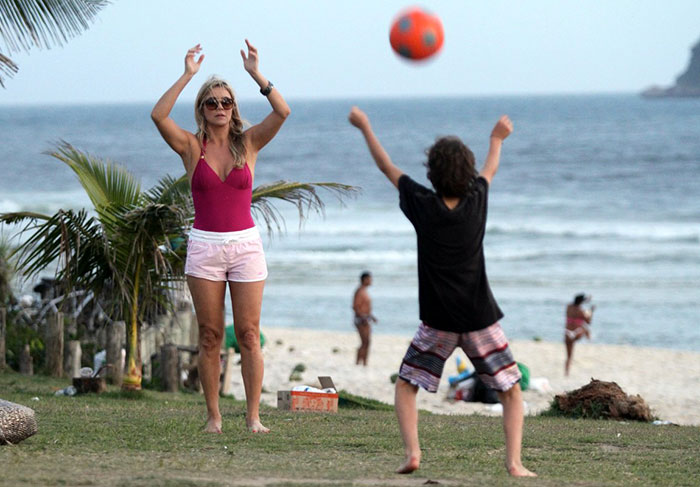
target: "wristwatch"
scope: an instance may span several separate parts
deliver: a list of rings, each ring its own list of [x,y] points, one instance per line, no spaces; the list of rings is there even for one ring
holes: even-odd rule
[[[271,92],[274,85],[273,84],[271,81],[268,81],[268,83],[266,87],[260,89],[260,93],[265,96],[268,96]]]

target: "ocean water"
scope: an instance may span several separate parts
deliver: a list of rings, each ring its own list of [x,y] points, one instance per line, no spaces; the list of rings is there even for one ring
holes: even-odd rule
[[[270,273],[263,303],[262,327],[281,326],[352,331],[351,297],[362,270],[374,272],[373,296],[378,333],[400,333],[410,337],[418,323],[415,235],[398,208],[398,194],[374,165],[359,133],[347,123],[347,113],[354,102],[369,113],[374,129],[395,163],[425,185],[424,152],[439,135],[458,134],[483,162],[492,125],[505,112],[514,120],[515,133],[505,142],[500,169],[492,184],[485,247],[488,274],[493,292],[505,314],[502,324],[510,338],[562,340],[564,306],[579,292],[591,293],[597,308],[592,327],[595,342],[700,350],[700,100],[645,100],[633,95],[609,95],[326,101],[290,100],[293,114],[273,142],[260,153],[255,184],[281,180],[341,182],[361,187],[361,194],[340,204],[332,194],[322,192],[326,206],[325,217],[313,214],[300,228],[296,210],[279,203],[286,220],[286,232],[264,236]],[[53,212],[59,208],[90,206],[70,169],[43,153],[62,139],[94,155],[123,164],[140,177],[146,189],[165,174],[180,175],[183,171],[179,158],[165,145],[150,120],[150,104],[0,108],[0,212],[23,210]],[[243,115],[254,123],[261,120],[269,109],[262,100],[240,102]],[[172,115],[184,128],[193,129],[192,104],[182,102]]]

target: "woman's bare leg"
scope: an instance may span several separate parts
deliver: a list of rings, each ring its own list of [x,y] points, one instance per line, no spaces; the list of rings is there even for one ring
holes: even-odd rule
[[[250,432],[269,432],[269,429],[260,423],[259,406],[262,389],[264,367],[260,341],[260,318],[263,292],[265,281],[255,282],[229,282],[233,309],[235,334],[239,345],[241,356],[241,370],[246,394],[247,410],[246,422]]]
[[[188,285],[193,299],[199,330],[198,372],[204,393],[207,409],[207,421],[204,431],[212,433],[221,433],[221,416],[219,408],[220,360],[220,353],[224,330],[224,302],[226,283],[222,281],[211,281],[191,276],[187,276]]]
[[[573,350],[575,341],[567,336],[565,337],[566,355],[565,370],[565,375],[567,376],[569,375],[570,367],[573,356]]]

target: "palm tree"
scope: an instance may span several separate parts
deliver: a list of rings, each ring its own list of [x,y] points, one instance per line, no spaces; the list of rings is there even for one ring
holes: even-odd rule
[[[139,389],[141,382],[140,325],[146,316],[152,316],[170,304],[173,284],[184,277],[184,245],[179,245],[193,219],[193,209],[186,175],[176,179],[167,176],[148,192],[142,191],[136,178],[124,168],[110,162],[104,162],[74,148],[65,141],[48,154],[68,165],[75,173],[94,206],[93,216],[85,210],[60,210],[52,216],[28,212],[0,214],[0,223],[25,224],[21,232],[30,232],[29,237],[16,249],[18,269],[29,278],[58,262],[56,279],[67,289],[75,288],[89,290],[105,301],[105,308],[114,320],[127,320],[127,371],[123,387]],[[311,211],[322,212],[324,205],[315,188],[326,188],[340,198],[355,191],[355,187],[334,183],[301,183],[280,181],[255,188],[253,192],[253,211],[263,219],[268,230],[281,229],[283,218],[269,200],[280,199],[297,205],[301,220]]]
[[[13,75],[18,71],[18,66],[6,55],[22,51],[29,51],[32,47],[47,48],[57,45],[61,45],[69,39],[78,35],[89,28],[89,23],[95,19],[98,12],[110,2],[105,0],[0,0],[0,70],[0,86],[4,86],[4,79]]]
[[[178,265],[179,257],[166,246],[170,236],[178,236],[186,224],[186,214],[182,206],[158,202],[168,181],[164,181],[150,193],[143,193],[137,180],[122,167],[93,158],[63,142],[51,155],[64,162],[74,171],[94,206],[94,216],[85,211],[60,210],[52,216],[26,212],[1,215],[0,220],[7,223],[28,222],[23,231],[31,231],[29,238],[18,246],[18,268],[29,278],[58,262],[57,279],[65,291],[75,288],[92,291],[96,297],[103,297],[105,307],[114,320],[126,320],[129,324],[127,331],[129,372],[125,379],[125,385],[140,388],[140,317],[162,304],[167,298],[170,284],[181,270]],[[178,194],[175,185],[169,186],[171,196]]]
[[[0,234],[0,307],[4,307],[11,303],[14,299],[12,289],[12,281],[14,274],[14,266],[10,256],[12,252],[12,247],[6,238]]]

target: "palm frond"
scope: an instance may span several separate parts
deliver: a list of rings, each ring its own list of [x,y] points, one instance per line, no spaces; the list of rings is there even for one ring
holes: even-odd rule
[[[56,278],[70,287],[93,290],[97,294],[111,279],[111,270],[106,263],[110,260],[110,249],[103,236],[101,225],[97,219],[89,216],[84,209],[79,212],[60,210],[53,217],[34,226],[32,235],[20,245],[15,253],[17,257],[17,269],[27,278],[32,278],[48,268],[56,267]]]
[[[146,197],[151,203],[168,204],[174,204],[186,207],[192,207],[191,193],[189,180],[186,173],[177,179],[169,175],[163,176],[156,185],[147,192]]]
[[[55,45],[59,45],[87,30],[99,11],[111,2],[104,0],[0,0],[0,33],[4,45],[2,50],[10,54],[21,50],[28,51],[31,47],[49,48]],[[0,55],[0,72],[11,74],[16,71],[16,65],[6,56]],[[0,86],[4,80],[0,76]]]
[[[150,203],[145,205],[131,208],[121,208],[109,207],[101,212],[103,224],[108,228],[113,240],[112,244],[115,249],[124,250],[123,259],[117,261],[121,270],[127,270],[132,268],[136,260],[145,260],[144,264],[158,275],[167,273],[170,269],[164,256],[170,249],[170,238],[181,234],[185,223],[185,212],[180,206]]]
[[[4,235],[0,234],[0,307],[14,300],[12,288],[12,282],[15,272],[15,264],[11,256],[14,250],[8,239]]]
[[[51,218],[50,216],[43,214],[32,212],[10,212],[8,213],[0,214],[0,223],[4,223],[9,225],[14,224],[18,224],[30,219],[30,223],[34,222],[37,220],[47,220]]]
[[[94,206],[98,210],[109,205],[133,205],[139,202],[142,194],[139,182],[132,173],[122,166],[109,161],[103,161],[77,149],[65,141],[60,141],[55,150],[45,153],[65,163],[74,171]]]
[[[345,196],[352,196],[359,191],[359,188],[339,183],[327,182],[306,183],[283,181],[275,182],[258,186],[253,190],[251,210],[263,219],[270,234],[275,230],[282,231],[284,220],[279,211],[270,200],[279,199],[296,205],[299,215],[299,227],[311,211],[324,215],[325,205],[315,189],[321,188],[329,191],[335,195],[342,204]]]
[[[5,77],[10,77],[18,72],[18,66],[9,58],[0,53],[0,87],[5,87],[4,82]]]
[[[51,216],[34,212],[10,212],[8,213],[0,214],[0,222],[9,225],[17,225],[26,224],[17,233],[14,237],[20,237],[25,232],[39,227],[40,225],[39,221],[45,222],[51,219]],[[12,257],[16,253],[23,249],[22,245],[13,248]]]
[[[172,287],[171,283],[184,273],[184,254],[175,252],[171,240],[181,235],[185,226],[187,212],[180,206],[155,203],[148,203],[142,206],[118,207],[113,205],[99,210],[100,219],[109,238],[112,252],[110,263],[115,280],[114,285],[119,292],[117,297],[121,302],[121,310],[132,306],[134,286],[138,286],[139,306],[140,314],[146,313],[169,302],[167,298]],[[135,272],[138,266],[143,270],[139,273]],[[135,275],[139,275],[139,282],[135,282]]]

